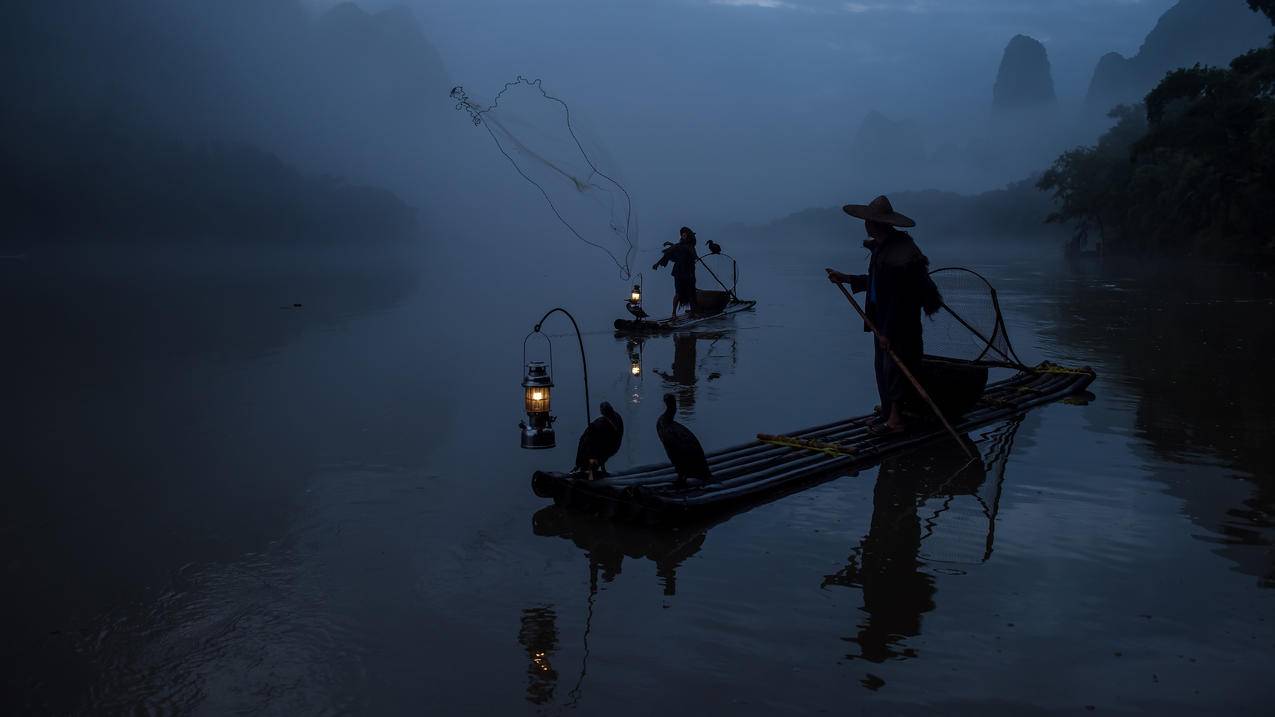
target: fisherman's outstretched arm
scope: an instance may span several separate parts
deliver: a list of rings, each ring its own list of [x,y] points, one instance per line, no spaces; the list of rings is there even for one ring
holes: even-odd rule
[[[834,283],[846,284],[850,285],[852,293],[859,293],[867,290],[868,283],[868,279],[867,275],[856,275],[841,273],[830,268],[826,268],[829,280]]]
[[[663,250],[662,258],[653,265],[652,269],[657,270],[667,265],[673,257],[675,252],[673,250],[677,247],[668,247]]]

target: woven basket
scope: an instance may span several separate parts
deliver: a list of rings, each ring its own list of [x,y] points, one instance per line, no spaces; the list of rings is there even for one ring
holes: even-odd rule
[[[724,310],[730,302],[730,296],[727,292],[719,291],[696,290],[696,311],[702,313],[717,313]]]

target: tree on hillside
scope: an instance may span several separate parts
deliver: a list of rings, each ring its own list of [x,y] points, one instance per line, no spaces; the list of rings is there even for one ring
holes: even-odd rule
[[[1249,6],[1255,11],[1262,12],[1275,24],[1275,0],[1248,0]]]
[[[1072,150],[1059,157],[1038,183],[1040,189],[1053,192],[1058,209],[1047,221],[1075,225],[1077,246],[1082,246],[1093,230],[1102,236],[1106,251],[1121,253],[1275,254],[1275,212],[1268,198],[1275,195],[1275,49],[1274,45],[1235,57],[1229,68],[1195,67],[1171,71],[1146,97],[1142,108],[1119,108],[1111,114],[1118,122],[1095,146]],[[1275,0],[1250,0],[1250,5],[1275,21]]]

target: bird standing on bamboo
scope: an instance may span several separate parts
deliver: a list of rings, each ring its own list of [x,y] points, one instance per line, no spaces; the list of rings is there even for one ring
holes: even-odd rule
[[[929,262],[910,234],[901,229],[916,227],[916,222],[894,210],[888,198],[879,196],[867,205],[844,205],[843,210],[850,216],[864,220],[867,238],[862,245],[870,251],[867,274],[846,274],[830,268],[826,269],[829,280],[836,284],[849,284],[853,293],[866,292],[864,331],[875,334],[874,366],[880,401],[880,419],[869,427],[878,434],[901,433],[907,429],[907,417],[917,397],[909,376],[918,372],[923,354],[922,312],[929,316],[941,309],[942,297],[928,273]]]

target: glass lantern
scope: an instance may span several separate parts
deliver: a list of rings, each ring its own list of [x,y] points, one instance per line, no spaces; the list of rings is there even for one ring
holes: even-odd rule
[[[544,449],[556,447],[556,439],[552,424],[556,419],[550,414],[553,382],[549,367],[543,362],[533,361],[527,363],[523,381],[525,410],[527,415],[527,421],[519,423],[521,430],[521,446],[525,449]]]

